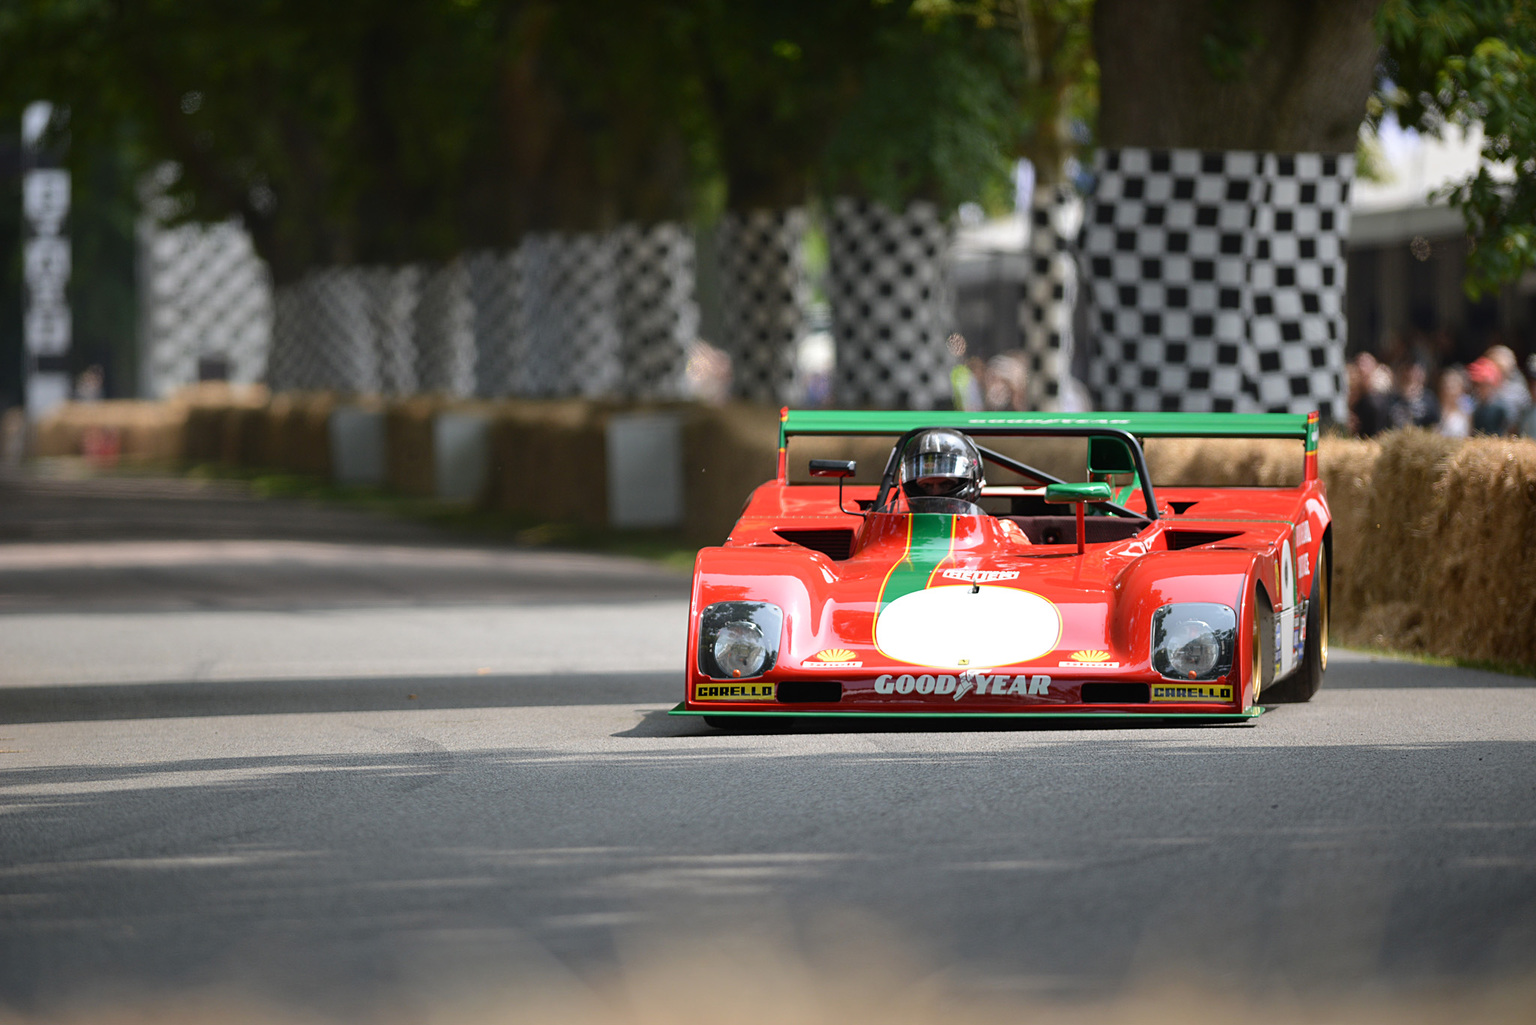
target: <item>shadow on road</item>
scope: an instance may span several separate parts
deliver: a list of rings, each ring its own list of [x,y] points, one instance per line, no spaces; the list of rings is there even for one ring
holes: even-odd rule
[[[0,722],[27,723],[266,714],[629,704],[648,704],[676,699],[682,688],[681,671],[604,674],[494,675],[463,677],[419,677],[348,679],[335,678],[93,685],[0,687]]]
[[[104,991],[152,992],[222,985],[302,1007],[355,1008],[447,983],[489,984],[541,963],[585,974],[613,966],[622,938],[779,918],[802,925],[837,907],[875,915],[928,945],[931,965],[1020,980],[1064,994],[1113,993],[1139,979],[1208,978],[1234,992],[1306,993],[1503,978],[1536,968],[1529,795],[1477,782],[1511,777],[1536,759],[1536,743],[1449,744],[1405,753],[1399,745],[1277,748],[1261,767],[1255,748],[1110,742],[1085,750],[1052,744],[993,752],[765,750],[751,741],[683,755],[661,748],[580,752],[553,747],[450,750],[417,736],[415,751],[213,757],[0,770],[0,806],[7,822],[0,848],[0,1005],[48,1009]],[[1467,778],[1462,799],[1406,817],[1424,778]],[[1261,800],[1230,786],[1264,767],[1272,777]]]

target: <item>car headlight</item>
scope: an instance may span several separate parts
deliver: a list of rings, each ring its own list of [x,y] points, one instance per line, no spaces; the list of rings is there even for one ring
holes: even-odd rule
[[[700,619],[698,651],[698,668],[701,673],[713,679],[748,679],[760,676],[775,667],[782,629],[783,613],[779,605],[763,602],[730,601],[712,604],[704,609]]]
[[[1225,675],[1231,670],[1236,644],[1236,613],[1230,606],[1213,603],[1180,603],[1162,606],[1153,615],[1152,666],[1164,677],[1181,680],[1212,680]]]

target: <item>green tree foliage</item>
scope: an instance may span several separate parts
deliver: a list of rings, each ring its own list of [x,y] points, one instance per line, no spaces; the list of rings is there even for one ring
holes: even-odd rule
[[[1010,155],[1030,159],[1041,182],[1055,182],[1068,156],[1077,155],[1090,144],[1098,103],[1098,67],[1092,47],[1092,13],[1095,0],[914,0],[911,13],[930,22],[957,18],[973,21],[978,29],[1000,34],[1015,51],[1003,69],[1002,83],[1015,107],[1012,127],[1018,132],[1011,141]]]
[[[896,209],[918,197],[950,208],[964,200],[992,200],[995,207],[1010,179],[1012,158],[1021,129],[1018,107],[1007,85],[1018,78],[1021,55],[1002,37],[954,19],[920,22],[904,17],[881,27],[874,37],[874,48],[861,72],[858,93],[835,125],[821,161],[824,191],[864,195]]]
[[[898,204],[916,195],[967,199],[996,175],[1003,144],[993,137],[1012,130],[997,103],[996,57],[977,33],[929,27],[898,4],[856,0],[346,0],[9,0],[0,10],[0,118],[14,125],[24,102],[43,96],[71,109],[77,165],[110,147],[140,172],[169,166],[173,173],[157,175],[176,217],[206,221],[239,215],[281,282],[319,264],[439,260],[474,247],[513,245],[527,231],[597,229],[625,220],[674,219],[720,206],[786,205],[803,201],[818,171],[835,187],[855,187]],[[77,181],[91,180],[90,168],[76,166]]]
[[[1464,129],[1480,123],[1484,133],[1478,170],[1442,194],[1463,213],[1473,245],[1468,262],[1467,290],[1474,298],[1516,278],[1536,263],[1536,3],[1531,0],[1387,0],[1376,17],[1377,29],[1386,51],[1375,119],[1391,110],[1403,125],[1437,137],[1449,125]]]

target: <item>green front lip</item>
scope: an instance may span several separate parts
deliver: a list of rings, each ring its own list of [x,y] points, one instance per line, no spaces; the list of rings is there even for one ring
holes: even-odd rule
[[[689,709],[680,703],[667,714],[688,716],[753,717],[784,718],[789,717],[830,719],[851,718],[900,719],[905,718],[951,719],[956,718],[995,719],[1068,719],[1091,720],[1118,719],[1130,720],[1163,719],[1221,722],[1250,720],[1264,713],[1264,706],[1255,706],[1248,711],[1231,713],[1211,712],[1180,712],[1150,711],[1146,712],[1036,711],[1022,712],[867,711],[779,710],[727,710]]]

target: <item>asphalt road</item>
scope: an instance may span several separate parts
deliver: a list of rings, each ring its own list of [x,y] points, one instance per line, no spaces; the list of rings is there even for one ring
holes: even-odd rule
[[[1071,996],[1112,993],[1169,976],[1249,993],[1355,993],[1480,986],[1536,973],[1536,681],[1336,653],[1324,691],[1310,705],[1280,707],[1249,725],[1193,728],[873,728],[725,735],[663,713],[678,697],[687,579],[636,562],[483,548],[402,527],[229,494],[239,532],[174,518],[175,493],[123,498],[125,520],[156,525],[114,534],[110,516],[74,533],[27,523],[28,487],[10,484],[9,544],[0,544],[0,1005],[45,1010],[92,993],[180,992],[227,986],[303,1007],[341,1011],[528,976],[589,976],[658,938],[768,931],[793,948],[820,949],[830,931],[871,952],[896,944],[918,971],[990,987]]]

